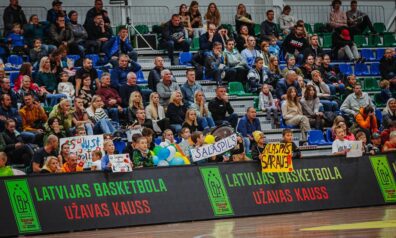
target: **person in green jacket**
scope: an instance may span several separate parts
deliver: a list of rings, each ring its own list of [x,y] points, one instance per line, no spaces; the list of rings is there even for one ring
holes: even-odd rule
[[[71,107],[70,101],[66,99],[62,99],[60,103],[54,106],[52,111],[50,112],[48,121],[47,122],[45,126],[46,129],[49,130],[51,129],[49,125],[48,124],[49,119],[55,117],[59,119],[59,124],[61,129],[65,131],[68,135],[70,129],[72,126],[72,122],[74,110]]]
[[[6,166],[7,160],[7,156],[5,152],[0,152],[0,177],[12,176],[15,174],[10,166]],[[4,143],[4,139],[2,139]],[[2,136],[0,137],[2,138]]]
[[[136,149],[133,154],[133,159],[132,157],[133,164],[133,168],[152,167],[154,166],[153,160],[151,152],[148,148],[148,145],[146,137],[142,136],[137,139],[135,150]]]

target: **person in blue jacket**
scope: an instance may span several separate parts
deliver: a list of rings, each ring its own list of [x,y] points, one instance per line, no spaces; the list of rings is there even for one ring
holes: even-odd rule
[[[246,114],[246,115],[241,118],[238,124],[237,128],[237,132],[238,132],[242,135],[245,147],[245,151],[247,154],[250,153],[251,142],[254,141],[253,135],[252,135],[254,131],[261,131],[261,125],[259,120],[256,116],[256,111],[254,107],[248,107]]]
[[[137,53],[133,48],[130,41],[128,33],[128,29],[124,27],[122,27],[119,31],[117,36],[112,37],[109,41],[107,41],[103,47],[103,50],[110,61],[115,67],[120,54],[125,54],[129,56],[129,58],[135,62],[137,62]]]
[[[116,89],[119,90],[119,88],[126,85],[127,83],[127,77],[128,73],[132,71],[132,72],[136,73],[141,70],[141,66],[137,63],[133,61],[130,61],[129,56],[124,54],[123,54],[119,56],[118,65],[118,66],[111,71],[111,86]],[[127,64],[130,63],[130,65]]]

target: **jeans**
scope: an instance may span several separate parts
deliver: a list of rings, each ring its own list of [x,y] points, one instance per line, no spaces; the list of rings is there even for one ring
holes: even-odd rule
[[[20,134],[23,141],[23,142],[27,144],[28,143],[34,143],[35,139],[35,133],[26,131],[22,132]]]
[[[162,43],[163,47],[167,49],[168,53],[169,60],[170,58],[173,64],[174,49],[180,49],[184,52],[188,52],[190,48],[191,41],[186,39],[180,43],[176,42],[173,40],[169,40],[165,42]]]
[[[63,94],[46,94],[46,105],[53,107],[54,106],[59,103],[60,99],[65,98],[67,98],[67,96]]]
[[[208,116],[209,117],[198,117],[197,120],[199,127],[200,130],[202,131],[208,128],[216,127],[215,126],[215,122],[214,124],[213,118]]]
[[[343,84],[338,84],[338,86],[336,86],[332,84],[327,84],[329,87],[331,95],[336,95],[337,90],[340,94],[344,94],[345,92],[345,85]]]
[[[115,128],[114,127],[110,121],[105,119],[100,119],[95,125],[93,129],[94,133],[97,134],[113,134],[115,132]]]
[[[245,154],[249,154],[250,153],[250,149],[251,143],[249,137],[243,137],[244,146],[245,150]]]
[[[324,111],[332,111],[334,112],[338,110],[338,106],[337,102],[333,101],[320,99],[320,102],[323,106]]]
[[[112,121],[119,122],[119,113],[118,108],[114,107],[116,108],[107,108],[106,111],[109,117],[110,117]]]
[[[85,123],[84,125],[86,132],[87,135],[93,135],[94,133],[93,132],[93,128],[91,123]]]
[[[180,124],[170,124],[170,129],[175,133],[173,134],[177,134],[181,131],[182,127]]]

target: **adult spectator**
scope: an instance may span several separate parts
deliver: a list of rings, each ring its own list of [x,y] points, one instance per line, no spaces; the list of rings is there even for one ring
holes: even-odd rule
[[[192,29],[189,15],[188,8],[186,4],[181,4],[179,7],[179,14],[181,21],[182,26],[183,24],[184,29],[189,37],[193,37],[193,29]]]
[[[200,36],[202,31],[203,31],[202,17],[200,12],[199,9],[199,5],[197,1],[191,1],[189,8],[189,14],[191,27],[193,28],[194,32],[194,37],[198,37]]]
[[[2,94],[0,97],[1,106],[0,107],[0,130],[3,130],[5,124],[7,120],[11,119],[15,121],[18,128],[19,129],[23,128],[22,127],[22,120],[18,112],[17,108],[12,107],[12,103],[10,95],[6,94]]]
[[[141,93],[142,90],[140,88],[137,84],[137,77],[135,73],[131,72],[130,71],[127,75],[127,81],[126,85],[120,88],[119,89],[119,96],[121,97],[122,101],[122,107],[126,108],[129,104],[129,97],[131,94],[132,93],[136,91],[140,93]]]
[[[250,154],[250,150],[252,142],[254,142],[253,135],[252,135],[254,131],[261,131],[261,126],[260,121],[256,116],[256,110],[252,107],[248,107],[247,111],[245,116],[240,119],[237,128],[237,132],[238,132],[242,135],[245,147],[245,152]]]
[[[299,61],[300,62],[302,62],[304,49],[308,47],[309,45],[308,41],[307,40],[304,36],[304,26],[296,25],[294,29],[284,40],[282,44],[282,48],[283,48],[285,54],[291,54],[295,56]]]
[[[270,85],[274,88],[275,88],[278,82],[282,77],[281,71],[279,65],[279,61],[277,57],[272,55],[272,56],[269,57],[269,63],[267,71],[268,81]]]
[[[89,75],[90,74],[83,74],[81,78],[82,78],[82,86],[79,92],[79,96],[77,96],[83,100],[84,107],[87,108],[90,104],[92,100],[93,95],[95,95],[95,91],[91,89],[91,79]]]
[[[66,98],[66,95],[62,94],[57,94],[56,92],[58,85],[58,81],[55,74],[51,71],[50,61],[48,57],[43,57],[40,61],[39,71],[36,76],[37,82],[37,83],[45,93],[46,95],[46,100],[51,102],[48,105],[53,106],[62,98]]]
[[[260,56],[260,52],[256,49],[256,41],[255,37],[251,36],[249,36],[247,40],[247,47],[241,53],[242,56],[245,61],[246,61],[249,68],[249,69],[252,68],[256,58]]]
[[[21,135],[16,131],[16,124],[14,120],[12,119],[7,119],[5,122],[5,130],[1,133],[3,138],[6,145],[5,147],[5,151],[7,154],[8,158],[11,158],[11,163],[16,164],[22,162],[27,168],[30,164],[33,151],[31,150],[30,149],[28,145],[24,143],[24,142]]]
[[[108,41],[104,44],[103,49],[107,56],[110,60],[113,65],[116,65],[119,57],[121,54],[125,54],[129,56],[129,57],[132,61],[137,62],[137,53],[133,48],[131,43],[129,39],[128,29],[124,27],[120,28],[117,36],[114,36]]]
[[[224,52],[224,60],[226,67],[227,65],[228,70],[227,70],[229,81],[236,81],[244,83],[246,82],[246,76],[248,72],[249,68],[248,64],[247,63],[239,52],[235,47],[235,43],[234,39],[228,39],[226,42],[226,46]]]
[[[234,72],[227,67],[225,65],[224,57],[222,51],[222,44],[216,41],[213,45],[212,51],[208,52],[205,56],[205,66],[206,70],[205,74],[207,78],[212,78],[216,81],[218,85],[222,85],[222,80],[225,79],[228,81],[235,75]]]
[[[282,70],[282,74],[284,78],[285,76],[285,74],[289,71],[295,71],[299,76],[304,77],[304,76],[301,70],[296,64],[296,57],[293,55],[289,54],[287,55],[286,56],[286,67]]]
[[[161,73],[162,81],[157,84],[157,91],[160,97],[160,104],[164,107],[166,108],[168,106],[170,97],[172,93],[176,91],[180,91],[180,89],[177,83],[172,81],[172,76],[170,70],[164,69]]]
[[[133,61],[130,61],[129,56],[122,53],[119,57],[118,62],[118,66],[114,68],[111,72],[111,86],[116,89],[119,90],[119,89],[127,84],[127,77],[128,73],[132,71],[136,73],[141,70],[141,66],[137,63]]]
[[[303,54],[304,56],[308,55],[312,55],[315,58],[322,55],[323,54],[323,50],[319,45],[319,36],[316,34],[312,34],[314,35],[309,36],[309,46],[304,49]]]
[[[70,21],[67,17],[66,13],[67,12],[62,9],[62,2],[58,0],[54,0],[52,3],[52,7],[51,9],[47,11],[47,22],[54,24],[58,21],[58,17],[60,17],[64,18],[64,19],[67,24],[71,22]]]
[[[40,39],[42,40],[42,44],[47,52],[52,52],[56,47],[52,45],[46,45],[47,39],[48,34],[46,34],[47,30],[49,26],[48,22],[40,22],[39,19],[38,15],[34,14],[29,17],[29,22],[23,26],[24,31],[23,31],[25,43],[31,48],[34,47],[34,40],[36,39]]]
[[[70,154],[67,159],[65,163],[63,164],[62,169],[61,169],[63,173],[66,173],[79,172],[83,170],[83,168],[77,164],[77,155],[74,153],[70,153]]]
[[[40,173],[60,173],[62,172],[58,158],[53,156],[49,156],[44,163],[43,167],[41,169]]]
[[[268,82],[269,84],[267,75],[266,70],[264,67],[264,62],[262,58],[258,56],[255,60],[254,68],[252,68],[249,72],[247,76],[249,88],[248,89],[249,92],[256,93],[260,91],[263,84]]]
[[[88,34],[88,39],[86,42],[87,53],[98,53],[102,51],[102,48],[105,43],[112,37],[113,33],[111,27],[105,24],[102,14],[97,13],[94,18],[94,24],[88,27],[86,25],[85,28]]]
[[[83,99],[77,97],[77,98],[74,99],[74,110],[72,122],[75,127],[84,126],[86,131],[87,135],[93,135],[93,124],[89,119],[88,115],[84,107],[84,104]]]
[[[194,96],[197,91],[203,91],[203,90],[202,86],[198,83],[196,82],[195,75],[195,70],[193,69],[188,69],[186,72],[187,81],[180,87],[182,93],[183,99],[184,104],[188,107],[190,107],[190,105],[194,103]]]
[[[138,109],[144,109],[142,95],[140,94],[141,93],[136,91],[131,94],[130,95],[129,99],[129,103],[127,106],[127,120],[130,122],[134,122],[136,119],[136,114]]]
[[[23,78],[21,87],[18,91],[18,102],[22,104],[24,103],[24,96],[28,94],[32,95],[33,99],[38,102],[44,102],[45,98],[45,94],[43,90],[38,90],[38,91],[30,89],[31,84],[31,80],[29,76],[25,75]]]
[[[90,86],[91,90],[95,90],[99,88],[100,88],[100,82],[98,78],[98,74],[97,70],[93,67],[92,60],[88,58],[84,58],[83,61],[83,66],[78,70],[77,70],[75,78],[76,88],[75,93],[76,91],[76,96],[79,96],[79,92],[82,86],[83,75],[88,75],[90,78],[91,82]]]
[[[260,37],[262,41],[271,41],[272,37],[274,37],[278,40],[282,39],[281,38],[278,31],[277,32],[277,27],[275,23],[272,21],[274,21],[274,17],[275,15],[273,10],[268,10],[266,13],[267,19],[261,23],[260,30]]]
[[[361,58],[356,45],[353,41],[350,34],[349,29],[342,27],[336,29],[333,33],[332,37],[333,47],[333,51],[336,52],[338,60],[342,60],[348,58],[349,61],[353,61],[354,63],[358,63],[362,62],[364,63],[363,59]]]
[[[300,69],[303,74],[304,77],[303,78],[307,80],[312,80],[311,74],[312,72],[315,68],[315,60],[313,55],[304,55],[304,64],[300,66]]]
[[[215,24],[210,22],[207,25],[207,32],[203,34],[199,37],[199,42],[200,50],[202,51],[206,51],[206,52],[211,50],[214,42],[219,42],[221,41],[221,37],[217,32],[217,28]]]
[[[194,104],[192,104],[190,108],[194,109],[196,113],[198,123],[201,128],[199,129],[203,130],[207,128],[214,128],[215,124],[207,105],[206,102],[205,96],[203,91],[196,91],[194,97]]]
[[[187,107],[183,104],[183,100],[182,93],[179,91],[175,91],[171,93],[171,94],[168,107],[167,106],[166,117],[169,118],[170,128],[174,131],[177,135],[182,128],[182,125],[185,120],[185,116],[187,111]]]
[[[301,91],[301,89],[297,81],[298,76],[295,71],[291,70],[286,73],[284,78],[278,81],[276,88],[276,94],[278,99],[282,100],[286,100],[287,96],[287,93],[290,87],[294,87],[294,88],[296,91],[298,97],[300,97],[302,96]]]
[[[60,138],[64,138],[66,137],[66,133],[65,130],[62,129],[62,125],[60,125],[60,119],[59,119],[56,117],[50,117],[47,122],[47,126],[45,132],[43,141],[44,140],[45,142],[49,135],[54,135],[58,137],[60,140]],[[73,133],[69,133],[70,137],[72,134]]]
[[[74,54],[83,55],[83,52],[81,52],[79,47],[74,38],[73,32],[70,26],[70,24],[66,24],[63,16],[58,16],[55,24],[51,25],[50,29],[49,30],[50,39],[49,39],[52,44],[58,46],[63,45],[67,47],[68,51],[70,54]]]
[[[297,22],[297,20],[294,16],[290,15],[291,9],[290,5],[285,5],[283,8],[281,15],[279,18],[280,29],[281,29],[284,35],[288,35],[293,29]]]
[[[361,85],[357,83],[354,87],[354,93],[349,95],[344,101],[340,108],[341,112],[345,113],[349,118],[351,122],[359,112],[360,108],[368,106],[374,107],[372,100],[366,92],[362,92]]]
[[[148,87],[154,92],[156,92],[156,88],[157,84],[161,81],[161,71],[165,69],[164,66],[164,60],[162,57],[158,56],[154,58],[154,68],[150,70],[148,77]]]
[[[4,30],[3,35],[6,36],[12,29],[14,24],[17,23],[21,25],[22,26],[26,24],[27,22],[26,17],[22,8],[19,4],[19,0],[10,0],[9,3],[11,4],[4,9],[3,18],[4,26]]]
[[[57,153],[59,143],[59,139],[54,135],[50,135],[45,142],[43,147],[36,151],[33,156],[32,161],[31,167],[33,173],[39,173],[44,164],[44,163],[49,156],[53,156],[57,157]]]
[[[136,110],[135,119],[132,126],[131,125],[131,129],[139,129],[148,128],[152,130],[153,130],[153,122],[151,119],[147,118],[146,119],[145,110],[141,108],[140,108]]]
[[[223,125],[225,121],[226,122],[229,123],[234,129],[237,125],[238,120],[238,116],[234,111],[234,110],[229,101],[229,99],[224,86],[218,86],[216,89],[216,97],[209,102],[208,107],[217,126],[218,125]],[[228,116],[225,115],[228,113]]]
[[[367,14],[357,10],[357,2],[356,0],[352,0],[350,4],[351,9],[350,10],[346,12],[347,19],[347,23],[352,35],[360,34],[368,27],[370,31],[373,35],[377,33],[373,26],[373,25],[370,19]]]
[[[44,110],[39,103],[34,101],[33,96],[30,94],[25,94],[23,98],[24,102],[24,106],[19,110],[19,114],[21,115],[22,121],[22,125],[23,131],[32,132],[35,136],[35,141],[41,141],[44,131],[44,125],[47,121],[48,117]]]
[[[17,108],[18,96],[15,92],[15,91],[11,89],[10,80],[9,78],[4,78],[0,80],[0,96],[4,94],[7,94],[11,97],[11,101],[12,107]]]
[[[111,83],[110,74],[108,73],[103,73],[101,79],[101,87],[100,89],[96,91],[96,94],[100,96],[105,105],[108,114],[113,121],[118,122],[119,120],[119,115],[122,114],[123,110],[122,106],[122,100],[117,90],[113,88],[111,88]]]
[[[235,20],[236,32],[240,32],[240,28],[241,30],[242,26],[246,26],[250,35],[252,35],[254,34],[254,30],[253,29],[254,23],[251,16],[246,10],[246,6],[243,4],[238,4],[237,8],[237,12],[235,16]]]
[[[396,99],[394,98],[392,98],[388,100],[388,101],[385,108],[384,108],[382,113],[383,115],[383,125],[384,129],[388,129],[391,127],[396,127]]]
[[[108,16],[108,12],[107,11],[103,9],[103,1],[101,0],[95,0],[94,5],[94,7],[87,11],[85,20],[84,25],[84,26],[86,29],[94,26],[94,19],[96,15],[100,14],[102,17],[105,24],[105,25],[110,26],[110,20]]]
[[[366,134],[367,138],[368,141],[372,141],[370,140],[372,133],[374,133],[379,132],[378,127],[377,120],[375,115],[374,108],[369,105],[370,106],[363,107],[359,109],[359,111],[355,117],[356,123],[355,134],[360,130],[364,132]]]
[[[305,90],[304,95],[300,102],[302,107],[303,114],[308,117],[311,128],[314,128],[318,130],[322,130],[323,128],[324,123],[323,112],[319,111],[320,107],[320,101],[315,88],[313,85],[307,85]]]
[[[208,22],[214,23],[218,28],[220,26],[221,18],[220,13],[218,9],[216,4],[212,2],[208,6],[207,11],[204,17],[204,19]]]
[[[37,69],[41,59],[49,54],[45,46],[42,45],[41,39],[37,39],[33,40],[33,47],[29,50],[29,54],[30,60],[32,64],[34,69]],[[55,45],[54,47],[56,48]]]
[[[342,80],[341,81],[342,77],[331,64],[330,56],[326,54],[324,55],[323,56],[322,64],[319,69],[319,70],[323,78],[324,82],[328,85],[330,89],[331,95],[336,95],[337,91],[341,93],[342,95],[345,91],[345,86]]]
[[[65,131],[68,135],[71,135],[70,129],[72,128],[72,124],[74,111],[71,107],[70,101],[65,99],[63,99],[59,104],[55,105],[49,115],[48,119],[54,118],[58,118],[59,126],[60,124],[60,129]],[[50,125],[49,123],[46,123],[46,128],[49,129]]]
[[[147,118],[152,120],[153,122],[153,128],[156,133],[161,133],[169,127],[169,118],[165,118],[165,112],[164,108],[160,105],[159,100],[159,94],[155,92],[151,93],[150,98],[149,105],[146,106],[145,110],[145,114]]]
[[[69,25],[72,31],[74,37],[74,41],[77,45],[79,49],[80,52],[84,52],[85,50],[84,44],[88,37],[88,34],[84,27],[80,24],[78,22],[78,12],[73,10],[71,11],[70,11],[68,15],[70,20],[70,24]]]
[[[184,28],[180,22],[180,18],[178,14],[173,14],[171,20],[169,21],[163,26],[162,37],[163,42],[162,43],[163,47],[167,49],[168,53],[168,56],[171,61],[171,65],[177,64],[174,60],[174,50],[180,49],[184,52],[188,52],[190,47],[190,41],[186,38],[184,30]]]
[[[95,94],[92,98],[91,104],[87,109],[86,111],[90,120],[95,124],[94,129],[94,133],[97,134],[112,134],[116,131],[113,125],[110,121],[109,117],[103,108],[104,104],[100,96]]]
[[[305,142],[307,138],[306,136],[306,132],[310,130],[310,125],[309,120],[307,116],[303,115],[302,107],[298,99],[297,89],[292,86],[287,89],[287,93],[285,103],[284,101],[281,108],[282,110],[282,116],[285,121],[285,124],[288,125],[295,126],[299,126],[299,127],[301,131],[301,142]]]
[[[329,26],[333,29],[335,29],[341,27],[347,27],[347,18],[346,13],[342,11],[341,6],[341,0],[333,0],[331,4],[332,8],[331,12],[330,13],[330,17]]]
[[[31,79],[33,79],[32,76],[33,67],[32,66],[29,62],[24,62],[21,66],[19,70],[18,76],[14,81],[14,90],[17,91],[20,89],[22,81],[24,77],[24,76],[28,76]],[[34,90],[38,90],[38,89],[37,85],[31,82],[31,84],[29,87]]]
[[[326,84],[322,78],[320,71],[316,70],[313,70],[311,74],[312,79],[313,80],[308,83],[308,85],[313,85],[316,91],[316,95],[319,97],[321,105],[322,103],[324,110],[325,111],[332,111],[334,112],[338,110],[338,105],[336,101],[332,100],[332,98],[329,86]]]
[[[390,81],[391,85],[391,90],[396,90],[396,57],[394,57],[395,53],[394,49],[390,48],[387,48],[384,53],[384,56],[381,58],[380,63],[380,71],[382,79],[386,79]]]
[[[238,33],[238,35],[235,40],[236,44],[236,47],[240,53],[242,51],[248,46],[248,40],[249,34],[248,27],[244,25],[242,25],[239,30]]]

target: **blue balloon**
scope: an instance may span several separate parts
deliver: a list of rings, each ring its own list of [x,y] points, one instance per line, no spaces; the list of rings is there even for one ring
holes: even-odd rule
[[[159,160],[165,160],[169,157],[170,153],[169,149],[167,148],[162,148],[158,153],[157,155]]]
[[[161,160],[159,161],[157,166],[162,167],[169,166],[169,163],[165,160]]]
[[[172,166],[180,165],[184,165],[185,164],[184,160],[180,157],[176,157],[172,159],[169,164]]]
[[[159,160],[158,156],[153,156],[153,161],[154,165],[157,165],[159,161]]]

